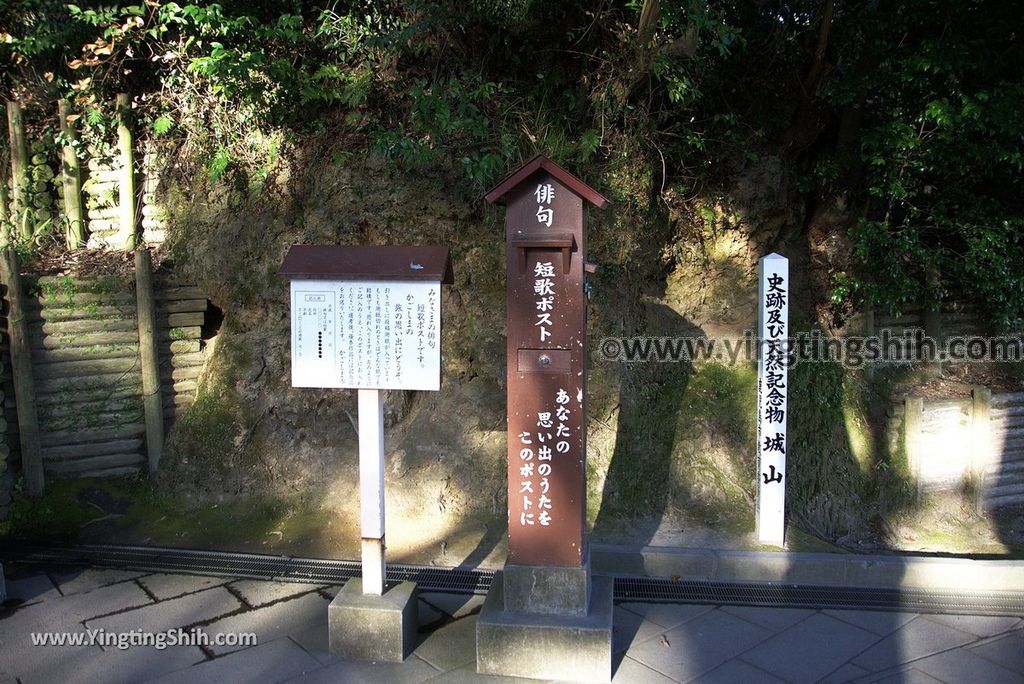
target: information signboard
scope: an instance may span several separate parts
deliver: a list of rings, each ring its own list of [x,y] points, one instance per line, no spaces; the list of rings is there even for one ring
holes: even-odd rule
[[[365,280],[307,280],[293,279],[291,283],[292,321],[292,386],[298,387],[373,389],[440,390],[440,282]]]

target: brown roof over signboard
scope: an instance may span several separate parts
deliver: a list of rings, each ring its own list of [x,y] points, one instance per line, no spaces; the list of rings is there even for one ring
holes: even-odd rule
[[[540,153],[517,170],[512,172],[484,195],[486,201],[493,204],[503,204],[505,196],[535,173],[542,170],[548,173],[574,193],[599,208],[604,208],[609,202],[605,197],[571,173]]]
[[[294,245],[289,249],[277,275],[293,278],[339,280],[377,280],[432,281],[450,285],[454,281],[448,246],[353,246],[331,245]]]

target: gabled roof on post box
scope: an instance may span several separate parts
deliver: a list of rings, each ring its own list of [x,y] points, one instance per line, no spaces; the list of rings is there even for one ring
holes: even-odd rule
[[[505,196],[535,173],[541,170],[545,171],[577,195],[599,208],[603,209],[609,202],[606,198],[584,182],[542,154],[538,154],[517,170],[512,172],[484,195],[486,201],[493,204],[504,204]]]
[[[454,281],[448,246],[386,246],[294,245],[289,250],[277,274],[285,277],[328,280],[375,280],[434,281],[451,285]]]

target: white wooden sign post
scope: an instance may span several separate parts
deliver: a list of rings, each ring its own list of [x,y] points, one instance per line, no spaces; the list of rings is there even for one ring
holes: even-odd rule
[[[383,391],[379,389],[358,389],[360,503],[361,509],[361,557],[364,594],[382,595],[384,591],[386,571],[384,537],[384,474]]]
[[[291,279],[291,327],[292,383],[293,387],[357,389],[358,393],[362,579],[360,592],[367,597],[381,597],[386,593],[384,451],[384,390],[436,390],[440,389],[441,285],[453,282],[448,249],[443,247],[310,246],[300,245],[291,247],[278,273]],[[367,612],[367,606],[340,594],[330,609],[355,610],[354,618],[337,620],[347,628],[336,635],[332,616],[331,652],[369,659],[402,660],[409,645],[409,615],[398,618],[398,646],[388,651],[387,637],[380,643],[366,643],[366,635],[358,631],[358,617]],[[393,611],[390,603],[380,608],[382,615]]]
[[[319,280],[294,277],[291,284],[292,312],[292,386],[358,389],[362,557],[364,593],[382,595],[384,588],[384,573],[383,391],[387,389],[438,390],[440,386],[440,281],[360,280]],[[412,277],[430,277],[421,257],[400,261]]]
[[[759,542],[783,546],[785,533],[785,512],[788,388],[787,355],[790,351],[788,344],[789,331],[788,326],[789,282],[788,259],[775,252],[762,258],[759,265],[759,320],[757,452],[757,534]]]

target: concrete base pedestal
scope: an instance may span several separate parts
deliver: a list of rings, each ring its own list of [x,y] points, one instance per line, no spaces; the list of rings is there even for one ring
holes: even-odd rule
[[[519,566],[507,563],[502,573],[504,604],[506,610],[514,612],[584,617],[590,610],[591,584],[590,562],[581,567]]]
[[[505,583],[499,572],[494,579],[478,620],[477,633],[477,673],[484,674],[588,682],[610,682],[612,675],[612,645],[613,579],[609,577],[593,577],[589,610],[582,616],[530,613],[507,610],[504,596]]]
[[[382,596],[364,595],[362,578],[349,580],[328,607],[329,647],[331,653],[340,657],[368,661],[401,662],[411,653],[416,644],[418,617],[415,582],[405,582],[386,589]]]

